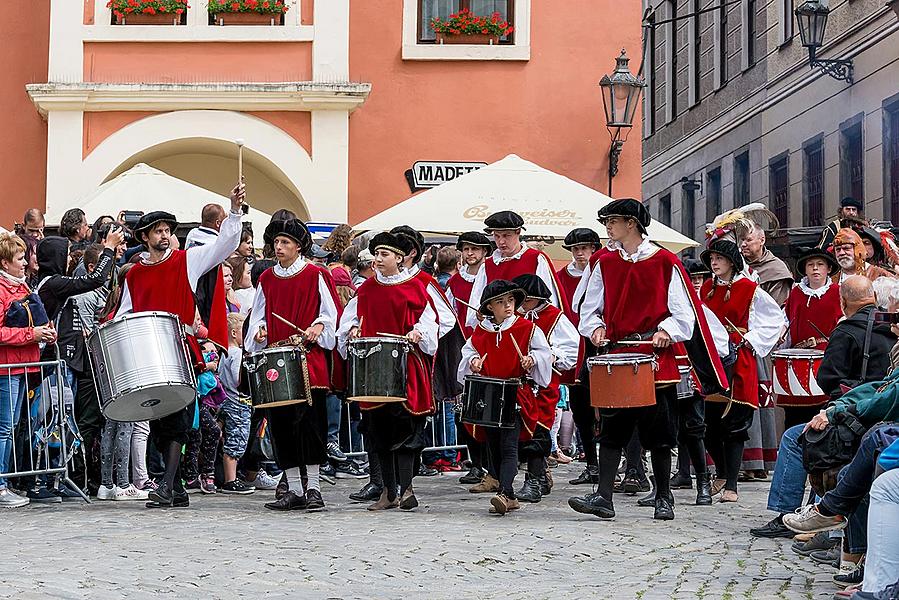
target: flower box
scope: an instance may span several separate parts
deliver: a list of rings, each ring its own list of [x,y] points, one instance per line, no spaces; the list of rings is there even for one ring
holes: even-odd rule
[[[111,9],[117,25],[180,25],[182,18],[189,6],[187,0],[109,0],[105,6]]]
[[[499,36],[486,34],[457,34],[436,33],[436,40],[437,44],[461,44],[484,45],[495,45],[499,44]]]
[[[180,25],[180,15],[164,13],[157,13],[155,14],[129,14],[122,17],[116,17],[116,25]]]
[[[268,14],[252,12],[227,12],[225,13],[215,13],[213,17],[215,24],[224,26],[231,25],[240,25],[263,26],[280,25],[280,15],[269,13]]]

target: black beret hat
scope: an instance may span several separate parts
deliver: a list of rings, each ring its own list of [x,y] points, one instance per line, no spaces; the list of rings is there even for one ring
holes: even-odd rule
[[[300,251],[303,255],[307,253],[312,244],[312,237],[305,223],[297,219],[289,219],[284,221],[274,221],[269,224],[264,231],[263,238],[266,244],[273,245],[276,237],[281,236],[289,238],[293,240],[299,245]]]
[[[570,250],[573,246],[585,244],[591,244],[597,247],[601,246],[601,241],[599,236],[594,230],[587,228],[576,228],[567,234],[562,245],[566,250]]]
[[[512,211],[499,211],[488,216],[485,220],[485,232],[490,233],[498,231],[525,230],[524,223],[524,219],[518,214]]]
[[[134,232],[139,235],[141,233],[147,231],[160,222],[168,223],[172,232],[179,226],[176,218],[173,214],[163,211],[153,211],[153,212],[142,214],[134,228]]]
[[[859,210],[863,210],[864,206],[862,202],[852,197],[844,197],[840,202],[840,208],[850,207],[854,207]]]
[[[638,200],[631,198],[614,200],[601,208],[598,212],[598,220],[604,224],[607,219],[614,217],[630,218],[636,220],[641,231],[645,233],[651,221],[651,216],[643,203]]]
[[[479,312],[484,315],[489,316],[494,315],[488,306],[489,302],[508,294],[513,294],[515,301],[515,308],[518,309],[524,301],[526,296],[525,292],[516,284],[508,280],[497,279],[491,282],[486,286],[481,296]]]
[[[413,240],[408,235],[395,234],[388,232],[381,232],[372,237],[369,243],[369,250],[372,254],[376,253],[378,249],[386,249],[402,257],[408,256],[414,248]]]
[[[492,241],[483,233],[475,231],[462,233],[458,238],[456,246],[461,252],[463,244],[467,244],[480,247],[484,247],[488,249],[492,249],[493,245]]]
[[[711,270],[710,256],[713,252],[719,254],[730,260],[733,264],[736,272],[741,272],[744,268],[744,261],[738,247],[734,242],[723,239],[718,239],[711,242],[706,250],[703,251],[700,256],[701,261]]]
[[[408,237],[412,243],[412,247],[416,250],[418,260],[422,257],[424,250],[424,238],[422,234],[413,228],[407,225],[402,225],[394,227],[390,231],[390,233]]]
[[[683,262],[685,269],[689,275],[711,275],[711,271],[701,260],[693,258],[686,258]]]
[[[831,253],[822,248],[812,247],[801,249],[800,257],[797,260],[796,267],[797,271],[801,276],[805,274],[805,267],[808,260],[812,258],[821,258],[828,264],[829,274],[833,275],[840,270],[839,264]]]
[[[525,292],[527,298],[532,298],[546,300],[551,299],[551,292],[543,280],[535,274],[522,274],[511,281]]]

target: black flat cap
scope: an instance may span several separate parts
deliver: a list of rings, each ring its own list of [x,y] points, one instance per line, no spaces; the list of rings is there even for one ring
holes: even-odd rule
[[[821,258],[828,264],[829,274],[832,275],[839,271],[840,267],[834,256],[829,252],[823,248],[812,247],[801,249],[801,254],[796,263],[796,269],[800,276],[805,275],[805,267],[808,260],[812,258]]]
[[[861,211],[864,207],[863,202],[852,197],[844,197],[840,202],[840,208],[850,207],[854,207]]]
[[[312,237],[305,223],[297,219],[289,219],[284,221],[274,221],[269,224],[264,231],[263,238],[266,244],[273,245],[275,238],[279,236],[286,237],[295,241],[299,246],[301,254],[306,254],[309,250],[312,244]]]
[[[139,235],[143,232],[147,231],[160,222],[168,223],[172,232],[179,226],[176,217],[171,213],[163,211],[153,211],[153,212],[142,214],[134,228],[134,232]]]
[[[576,228],[567,234],[562,245],[566,250],[570,250],[573,246],[587,244],[591,244],[597,247],[601,247],[601,241],[599,236],[594,230],[587,228]]]
[[[479,312],[484,315],[489,316],[494,315],[488,306],[489,302],[508,294],[513,294],[515,301],[515,309],[517,310],[525,300],[526,296],[525,292],[516,284],[508,280],[499,279],[491,282],[486,286],[481,296]]]
[[[606,220],[615,217],[634,219],[637,223],[642,233],[646,233],[648,227],[651,222],[651,216],[643,203],[638,200],[631,198],[614,200],[601,208],[598,212],[598,220],[605,225]]]
[[[730,260],[733,264],[736,272],[742,271],[744,267],[744,261],[737,245],[731,241],[722,239],[718,239],[711,242],[706,250],[701,253],[700,259],[711,272],[711,267],[710,258],[712,253],[716,253],[721,255]]]
[[[484,232],[491,233],[495,231],[503,231],[526,230],[524,226],[524,219],[518,214],[512,211],[499,211],[489,216],[484,220],[485,226]]]
[[[413,228],[407,225],[400,225],[391,229],[390,232],[395,235],[400,235],[408,237],[412,242],[413,247],[417,253],[417,260],[422,258],[424,250],[424,238],[422,234]]]
[[[464,244],[487,248],[489,250],[493,248],[493,242],[483,233],[475,231],[462,233],[459,237],[456,245],[457,249],[461,251]]]
[[[413,241],[409,236],[405,235],[394,234],[389,232],[381,232],[372,237],[369,243],[369,251],[375,255],[378,249],[384,249],[393,252],[398,255],[404,257],[411,253],[414,248]]]
[[[686,258],[683,262],[685,269],[689,275],[711,275],[711,270],[701,260],[693,258]]]
[[[511,281],[525,292],[527,298],[531,298],[545,300],[551,299],[551,291],[542,279],[536,275],[532,274],[522,274]]]

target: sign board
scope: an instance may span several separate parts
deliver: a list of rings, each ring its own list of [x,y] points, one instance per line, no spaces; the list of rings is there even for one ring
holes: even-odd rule
[[[488,164],[484,162],[433,161],[416,161],[410,170],[406,171],[405,175],[412,191],[436,187],[470,172],[482,168]]]

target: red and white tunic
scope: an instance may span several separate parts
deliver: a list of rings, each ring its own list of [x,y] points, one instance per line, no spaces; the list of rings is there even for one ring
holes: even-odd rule
[[[359,287],[356,295],[345,307],[337,333],[338,348],[342,356],[346,358],[352,328],[361,326],[361,337],[377,337],[379,333],[406,335],[415,328],[422,337],[415,350],[407,354],[407,399],[403,406],[411,415],[423,415],[432,414],[435,408],[431,386],[432,358],[437,349],[439,326],[437,313],[427,291],[422,283],[407,270],[392,276],[384,276],[377,272]],[[368,410],[383,406],[379,404],[360,402],[360,408]]]
[[[838,322],[843,316],[839,295],[839,284],[834,283],[828,278],[823,286],[815,289],[808,288],[808,281],[806,277],[793,287],[783,309],[789,324],[789,332],[786,347],[826,350],[827,340]],[[818,406],[830,400],[828,395],[808,396],[798,396],[777,394],[776,399],[778,405],[788,407]],[[786,384],[785,389],[789,389],[789,382]]]
[[[434,277],[426,272],[420,270],[418,266],[414,265],[408,272],[410,276],[420,281],[425,288],[437,313],[439,324],[439,337],[441,338],[452,330],[458,323],[457,315],[446,295]]]
[[[468,308],[465,303],[471,304],[477,307],[478,301],[471,301],[471,294],[476,276],[467,272],[467,268],[464,267],[449,278],[446,295],[458,316],[462,319],[467,313]],[[461,327],[466,340],[473,332],[473,328],[466,324]]]
[[[560,395],[561,373],[569,372],[574,367],[579,356],[580,337],[575,328],[567,317],[560,309],[548,304],[544,305],[524,314],[524,318],[534,323],[544,334],[549,344],[553,359],[553,368],[550,384],[537,390],[537,398],[538,424],[551,430],[555,415],[555,411]]]
[[[692,338],[696,317],[679,261],[674,254],[651,243],[646,237],[633,254],[628,254],[619,242],[613,241],[593,255],[574,296],[580,300],[579,313],[579,333],[588,339],[597,328],[605,327],[609,341],[616,342],[634,334],[648,335],[658,330],[664,330],[675,344],[664,349],[654,349],[659,365],[654,377],[657,385],[673,384],[681,381],[676,360],[675,345]],[[616,352],[634,351],[631,347]]]
[[[263,272],[260,277],[250,315],[250,320],[244,345],[246,352],[251,353],[300,333],[272,315],[277,314],[303,330],[319,324],[324,327],[315,344],[308,347],[306,356],[311,387],[325,389],[331,388],[326,353],[335,347],[339,311],[330,272],[299,257],[288,268],[277,264]],[[261,325],[266,326],[267,338],[263,343],[256,342],[255,337]]]
[[[485,261],[475,278],[470,296],[474,301],[470,303],[475,306],[479,306],[482,293],[487,284],[496,280],[511,280],[520,275],[529,274],[536,275],[542,279],[551,292],[550,303],[559,308],[565,309],[566,304],[548,256],[545,253],[522,245],[521,251],[511,257],[503,257],[498,249],[489,257]],[[464,323],[470,327],[475,327],[478,321],[475,310],[468,309]]]
[[[579,323],[579,313],[574,309],[575,301],[575,293],[583,276],[584,270],[577,267],[576,263],[573,261],[556,272],[556,276],[566,303],[565,315],[576,330]],[[566,384],[573,384],[578,382],[578,376],[579,367],[583,362],[585,357],[586,341],[584,337],[579,337],[579,347],[577,359],[573,367],[562,372],[561,383]]]
[[[737,274],[729,285],[715,277],[705,282],[701,289],[701,296],[706,305],[719,319],[728,331],[730,341],[738,345],[745,339],[749,345],[744,344],[738,350],[736,362],[733,367],[733,378],[731,390],[733,401],[758,408],[759,398],[758,366],[756,356],[768,356],[781,335],[784,320],[779,307],[772,297],[756,283],[742,274]]]
[[[459,367],[458,377],[460,382],[464,382],[465,376],[471,374],[471,359],[486,356],[479,376],[505,379],[521,378],[527,375],[539,387],[548,387],[552,379],[552,353],[544,334],[534,323],[514,315],[498,325],[488,318],[480,322],[462,350],[462,360]],[[518,387],[518,402],[523,428],[520,439],[529,439],[542,421],[537,397],[529,384]],[[526,373],[522,368],[515,342],[523,355],[531,355],[536,365]],[[479,442],[484,440],[481,428],[466,425]],[[551,428],[553,422],[551,417],[544,427]]]

